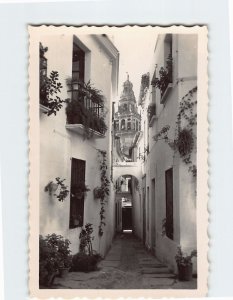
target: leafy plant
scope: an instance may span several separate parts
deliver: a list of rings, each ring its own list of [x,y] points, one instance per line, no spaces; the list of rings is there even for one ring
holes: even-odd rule
[[[56,184],[57,184],[59,188],[59,192],[58,194],[54,194],[54,196],[56,196],[59,202],[60,201],[64,201],[66,197],[67,197],[69,193],[68,186],[67,187],[64,183],[65,179],[60,179],[60,177],[56,177],[55,180],[56,178]]]
[[[162,97],[164,93],[168,85],[168,84],[172,82],[172,56],[170,53],[166,61],[166,67],[161,67],[159,71],[159,78],[156,78],[155,81],[155,87],[159,89],[161,93],[161,95]]]
[[[80,242],[80,244],[79,249],[81,253],[84,253],[89,255],[93,255],[92,242],[93,239],[94,241],[94,237],[92,237],[93,230],[93,226],[91,223],[87,223],[85,226],[85,228],[82,228],[82,229],[79,236]]]
[[[39,237],[39,280],[41,285],[49,286],[52,282],[53,277],[58,274],[59,268],[70,267],[72,261],[72,257],[70,254],[70,248],[69,250],[70,240],[66,239],[60,235],[53,234],[45,236],[44,238],[41,234]]]
[[[59,75],[57,71],[51,71],[49,77],[44,78],[43,82],[44,82],[43,86],[41,86],[40,93],[40,102],[41,104],[46,106],[49,110],[45,112],[43,112],[49,116],[52,114],[56,115],[58,111],[62,108],[63,104],[63,103],[67,103],[68,99],[62,100],[58,95],[63,87],[61,83],[59,81]]]
[[[107,126],[104,119],[105,118],[104,107],[104,98],[102,92],[94,87],[89,81],[88,83],[78,82],[71,79],[67,79],[67,85],[71,88],[69,90],[72,94],[72,99],[68,99],[68,104],[66,109],[67,119],[67,124],[82,124],[84,127],[84,133],[83,137],[88,139],[93,136],[93,130],[94,130],[103,134],[107,131]]]
[[[74,255],[72,261],[72,266],[71,271],[75,272],[77,271],[88,272],[97,270],[97,263],[101,260],[101,256],[97,253],[93,253],[91,256],[83,253],[78,253]]]
[[[108,167],[107,166],[107,155],[106,151],[105,151],[98,149],[98,153],[100,165],[99,166],[100,172],[101,186],[95,188],[94,193],[96,194],[96,198],[99,198],[100,200],[101,207],[100,210],[100,219],[99,232],[99,236],[102,236],[103,234],[103,226],[105,226],[107,224],[104,222],[105,218],[104,214],[105,212],[105,204],[107,197],[108,195],[109,197],[110,188],[109,190],[110,182],[107,172]]]
[[[80,182],[79,183],[74,185],[72,190],[74,195],[74,196],[78,197],[86,194],[86,192],[90,191],[90,190],[86,184],[84,184],[86,183],[82,181]]]
[[[82,229],[79,236],[80,241],[79,252],[73,256],[72,265],[72,271],[91,271],[96,270],[97,264],[97,263],[101,258],[101,256],[93,250],[92,244],[92,240],[94,240],[94,237],[92,236],[93,230],[93,226],[91,223],[87,223],[83,229],[82,227]]]
[[[195,250],[192,251],[190,255],[188,255],[184,253],[183,252],[180,246],[177,249],[177,253],[175,257],[175,259],[177,263],[177,265],[183,265],[181,266],[191,265],[192,263],[192,259],[193,257],[197,257],[197,251]]]
[[[180,156],[185,164],[189,165],[188,171],[192,173],[193,177],[196,177],[197,171],[196,165],[191,161],[191,157],[193,150],[195,146],[195,137],[193,128],[197,123],[197,115],[194,111],[194,107],[198,102],[193,100],[193,94],[197,92],[197,87],[192,88],[182,99],[179,106],[179,110],[177,116],[176,125],[175,136],[174,140],[170,139],[168,135],[170,129],[169,125],[164,126],[153,138],[156,142],[160,140],[164,140],[174,151],[178,151]],[[185,121],[185,125],[182,126],[182,120]]]

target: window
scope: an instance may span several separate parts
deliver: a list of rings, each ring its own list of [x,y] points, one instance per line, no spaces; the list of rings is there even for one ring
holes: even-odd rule
[[[71,97],[71,101],[69,101],[66,112],[67,114],[67,124],[80,124],[87,128],[91,129],[102,134],[105,134],[107,127],[104,120],[104,96],[102,92],[103,91],[95,92],[99,89],[94,89],[92,84],[84,81],[89,73],[90,61],[90,51],[78,38],[74,36],[73,44],[72,61],[72,71],[70,87]]]
[[[171,168],[165,172],[165,176],[166,194],[166,235],[171,239],[173,239],[173,169]]]
[[[172,41],[172,34],[168,34],[165,36],[164,47],[164,66],[166,67],[168,74],[168,79],[171,84],[172,82],[172,46],[173,48]]]
[[[48,105],[47,94],[47,59],[45,56],[45,54],[48,50],[48,48],[43,46],[41,42],[39,45],[40,54],[39,67],[39,71],[40,83],[39,81],[40,87],[40,104],[47,106]]]
[[[114,124],[115,122],[115,130],[118,131],[119,129],[119,120],[115,120]]]
[[[84,78],[85,62],[85,52],[79,47],[74,43],[73,44],[73,48],[72,67],[72,79],[76,81],[79,81],[84,82]]]
[[[125,130],[125,121],[124,118],[121,122],[121,130]]]
[[[131,119],[128,119],[127,122],[127,130],[131,130]]]
[[[74,43],[73,44],[72,66],[72,79],[73,83],[77,82],[79,82],[83,83],[84,81],[85,60],[85,52],[79,47]],[[73,84],[72,93],[72,99],[78,99],[80,91],[79,93],[78,89],[79,89],[78,85],[74,84]]]
[[[71,165],[71,177],[70,198],[70,217],[69,228],[72,228],[79,227],[83,226],[84,206],[84,199],[85,195],[82,188],[85,183],[85,168],[86,162],[78,159],[72,158]]]
[[[172,34],[166,34],[164,42],[164,64],[166,67],[167,60],[169,56],[172,56]]]

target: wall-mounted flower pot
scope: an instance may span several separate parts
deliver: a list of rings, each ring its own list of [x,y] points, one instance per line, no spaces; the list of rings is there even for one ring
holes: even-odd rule
[[[50,195],[55,192],[58,188],[58,184],[57,184],[52,181],[50,182],[46,185],[46,186],[44,190],[47,192],[49,192]]]
[[[101,197],[101,189],[99,187],[95,187],[97,188],[94,188],[93,192],[94,196],[94,199],[100,199]]]
[[[178,270],[178,279],[181,281],[191,281],[192,279],[193,265],[191,264],[184,265],[180,264],[177,264]]]

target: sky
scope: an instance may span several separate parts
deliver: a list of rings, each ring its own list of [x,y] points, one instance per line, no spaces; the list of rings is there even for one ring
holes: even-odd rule
[[[129,75],[129,79],[133,84],[133,88],[136,99],[137,102],[139,94],[141,81],[141,76],[149,71],[151,67],[151,60],[153,56],[155,46],[156,38],[156,34],[154,37],[151,32],[132,32],[131,34],[123,31],[119,33],[115,33],[113,37],[113,41],[116,47],[120,53],[119,74],[118,100],[123,89],[122,88],[123,83],[127,78],[127,71]]]

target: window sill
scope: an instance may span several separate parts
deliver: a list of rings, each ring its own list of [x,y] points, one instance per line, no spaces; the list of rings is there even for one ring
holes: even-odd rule
[[[66,129],[74,132],[78,134],[83,135],[85,130],[84,126],[81,124],[66,124]],[[103,134],[92,129],[89,129],[91,133],[93,136],[93,138],[104,138],[105,136],[105,134]]]
[[[44,113],[48,112],[49,110],[49,108],[41,104],[40,105],[40,111]]]
[[[164,104],[165,101],[169,93],[173,86],[173,84],[171,83],[169,83],[165,91],[164,92],[163,96],[161,98],[160,103],[163,104]]]

